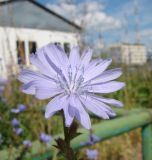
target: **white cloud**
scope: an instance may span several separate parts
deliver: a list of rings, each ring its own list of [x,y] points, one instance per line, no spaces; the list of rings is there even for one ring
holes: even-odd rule
[[[148,28],[150,29],[145,29],[141,31],[140,35],[142,35],[140,36],[145,38],[146,36],[147,39],[151,39],[152,41],[152,28]]]
[[[47,7],[53,10],[63,16],[73,21],[78,24],[83,26],[87,30],[91,32],[93,31],[102,32],[119,28],[121,26],[121,22],[117,19],[113,17],[108,15],[103,11],[104,7],[102,4],[96,1],[85,1],[87,2],[82,2],[77,4],[73,4],[62,2],[59,4],[47,4]]]
[[[61,5],[56,4],[52,4],[48,3],[47,6],[47,7],[51,9],[57,13],[63,16],[64,17],[65,17],[72,20],[74,18],[73,15],[75,16],[77,12],[76,6],[75,5],[62,2],[62,3],[59,4]]]

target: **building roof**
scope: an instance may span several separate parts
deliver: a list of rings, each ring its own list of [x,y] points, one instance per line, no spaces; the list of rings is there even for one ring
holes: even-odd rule
[[[144,44],[140,43],[116,43],[112,44],[108,47],[110,48],[114,48],[119,47],[119,48],[123,46],[132,47],[146,47]]]
[[[32,0],[7,0],[9,1],[4,1],[0,2],[0,26],[8,27],[25,28],[32,28],[37,29],[52,30],[69,32],[79,32],[81,29],[81,27],[72,22],[58,14],[42,5],[36,1]]]
[[[144,44],[140,43],[122,43],[122,45],[135,46],[144,46]]]

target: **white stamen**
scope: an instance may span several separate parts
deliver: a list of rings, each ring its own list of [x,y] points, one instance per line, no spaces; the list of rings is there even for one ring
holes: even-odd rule
[[[84,66],[82,67],[81,68],[76,66],[76,67],[72,69],[71,65],[69,65],[67,69],[68,73],[68,79],[67,81],[62,73],[62,69],[59,75],[57,75],[58,79],[58,83],[59,83],[61,88],[64,89],[67,94],[76,93],[83,93],[81,94],[88,92],[88,86],[91,90],[90,82],[92,81],[90,81],[86,83],[84,83],[84,77],[83,79],[84,71]]]

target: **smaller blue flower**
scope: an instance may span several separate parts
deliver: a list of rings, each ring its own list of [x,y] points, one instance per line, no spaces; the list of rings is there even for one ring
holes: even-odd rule
[[[20,135],[23,131],[23,129],[18,127],[17,128],[13,128],[13,132],[14,131],[16,135]]]
[[[12,126],[14,127],[18,127],[20,124],[19,119],[18,121],[15,117],[11,122]]]
[[[15,114],[19,113],[19,110],[15,108],[14,108],[10,110],[12,114],[13,113],[17,113]]]
[[[84,146],[89,145],[91,145],[101,140],[101,139],[94,134],[90,134],[87,141],[83,142],[82,141],[80,145]]]
[[[17,114],[25,111],[26,110],[26,106],[22,104],[19,104],[17,109],[15,108],[11,109],[12,114],[13,113],[16,113]]]
[[[41,133],[40,136],[40,140],[45,143],[48,144],[52,141],[52,136],[49,135],[44,133]]]
[[[90,160],[96,160],[98,155],[98,151],[96,150],[87,149],[86,152],[87,158]]]
[[[90,134],[90,138],[89,136],[90,140],[90,142],[94,143],[93,144],[101,140],[99,137],[94,134]]]
[[[19,112],[24,112],[26,110],[26,106],[22,104],[19,104],[18,106]]]
[[[30,140],[24,140],[23,143],[23,145],[27,148],[31,147],[32,143]]]

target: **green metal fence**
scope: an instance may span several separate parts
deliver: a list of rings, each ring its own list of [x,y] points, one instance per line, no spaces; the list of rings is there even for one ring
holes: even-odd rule
[[[119,110],[116,110],[118,117],[115,118],[111,120],[107,120],[103,121],[100,123],[93,125],[92,129],[94,134],[98,136],[100,140],[101,141],[114,137],[138,128],[142,128],[141,133],[142,131],[142,144],[143,160],[152,160],[152,110],[140,109],[133,110],[129,111],[121,110],[117,109]],[[38,142],[34,142],[33,145],[32,151],[32,155],[27,155],[30,156],[32,160],[43,160],[49,157],[53,157],[53,152],[54,151],[49,148],[45,148],[46,152],[42,154],[39,154],[39,149],[42,149],[42,145]],[[71,146],[76,150],[80,149],[86,146],[81,144],[81,142],[85,142],[88,140],[89,132],[85,129],[79,129],[79,130],[82,134],[73,140]],[[0,154],[0,158],[1,160],[2,153],[1,151]],[[64,135],[58,135],[56,138],[60,136],[61,137]],[[5,160],[4,158],[3,156],[3,160]],[[7,155],[7,154],[8,153],[4,154]]]

